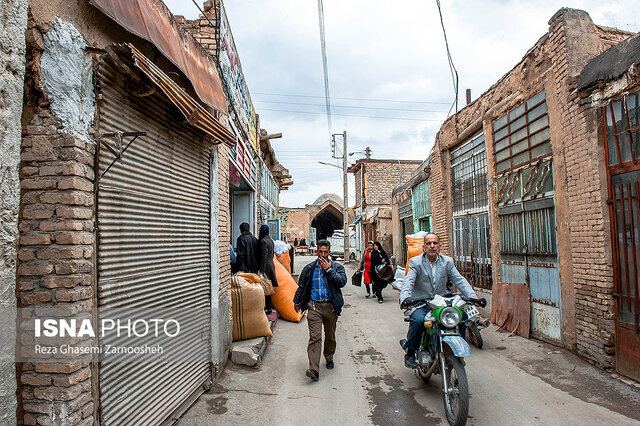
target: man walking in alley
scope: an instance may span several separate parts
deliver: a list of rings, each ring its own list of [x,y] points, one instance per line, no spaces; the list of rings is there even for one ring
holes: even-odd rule
[[[309,368],[305,374],[314,381],[318,381],[322,342],[322,330],[324,325],[324,354],[327,369],[334,369],[333,358],[336,346],[335,333],[337,319],[344,304],[341,288],[345,286],[347,279],[344,267],[340,264],[330,259],[330,243],[326,240],[319,240],[317,244],[317,259],[303,268],[299,278],[298,287],[293,300],[296,312],[308,310],[307,319],[309,330],[309,339],[307,351],[309,360]]]
[[[255,236],[251,234],[249,224],[244,222],[240,224],[241,235],[237,239],[237,257],[234,272],[241,272],[258,273],[258,241]]]

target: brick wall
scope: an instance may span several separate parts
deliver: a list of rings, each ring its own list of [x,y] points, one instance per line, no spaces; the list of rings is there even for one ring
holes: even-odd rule
[[[601,120],[588,103],[580,103],[576,88],[577,79],[588,60],[610,46],[609,40],[620,41],[620,33],[615,31],[603,34],[603,28],[597,28],[591,40],[576,27],[567,24],[568,20],[583,20],[585,17],[566,15],[559,19],[550,21],[551,48],[556,52],[553,70],[555,84],[553,88],[559,104],[560,127],[565,130],[561,140],[554,141],[561,142],[566,174],[562,177],[566,179],[566,205],[571,218],[565,225],[569,232],[572,263],[573,294],[575,298],[575,330],[577,353],[605,368],[614,368],[615,337],[613,286],[613,272],[611,266],[611,250],[608,221],[606,183],[604,164],[603,140],[598,138],[598,131]],[[585,45],[590,46],[588,54],[581,53]]]
[[[367,207],[378,205],[391,205],[391,201],[393,188],[399,184],[406,182],[410,177],[412,173],[422,162],[413,162],[409,163],[403,162],[399,165],[395,160],[391,162],[365,162],[366,166],[364,174],[365,184],[365,192],[364,196]],[[356,185],[356,191],[360,190]]]
[[[217,0],[215,1],[205,1],[203,7],[206,17],[200,15],[199,19],[191,20],[187,20],[181,16],[176,16],[178,23],[184,27],[204,48],[208,50],[210,54],[214,57],[216,56],[217,37],[216,32],[216,28],[211,26],[211,24],[218,26]]]
[[[489,210],[491,221],[492,255],[494,282],[500,282],[499,232],[495,202],[495,181],[492,122],[542,89],[546,89],[554,164],[554,182],[559,271],[562,301],[562,344],[602,367],[609,368],[613,366],[614,334],[613,284],[606,198],[606,178],[602,138],[598,134],[601,121],[596,110],[580,102],[576,90],[577,78],[588,60],[625,36],[622,32],[595,26],[585,11],[562,9],[549,21],[550,29],[514,68],[479,98],[444,123],[437,136],[431,156],[431,189],[434,230],[440,234],[444,253],[450,249],[451,207],[451,181],[449,159],[450,150],[473,135],[477,131],[484,130],[487,154],[488,177],[491,181]]]
[[[34,356],[34,345],[31,316],[73,317],[84,316],[90,318],[94,303],[93,294],[94,218],[93,169],[95,146],[67,134],[58,133],[59,127],[47,109],[41,109],[23,131],[21,162],[22,203],[20,210],[18,265],[18,299],[21,315],[21,338],[18,351],[25,357]],[[45,362],[26,362],[22,365],[20,397],[24,414],[24,424],[93,424],[96,395],[91,392],[95,379],[90,366],[90,357],[70,357],[59,363]],[[59,344],[70,342],[68,338],[64,338]],[[74,345],[82,345],[84,341],[74,341]]]

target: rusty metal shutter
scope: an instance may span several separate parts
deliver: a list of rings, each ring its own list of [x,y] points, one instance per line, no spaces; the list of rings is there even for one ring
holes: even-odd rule
[[[116,155],[100,143],[96,172],[98,178],[98,214],[97,277],[99,317],[146,318],[176,319],[180,325],[180,333],[174,338],[163,335],[137,339],[136,344],[160,345],[164,348],[163,361],[143,362],[133,359],[126,362],[101,362],[99,368],[100,424],[158,424],[169,422],[203,392],[203,385],[211,383],[211,260],[210,237],[210,152],[203,133],[182,120],[165,97],[158,93],[144,97],[133,96],[126,88],[131,84],[104,59],[98,68],[98,132],[103,135],[113,132],[144,131],[146,135],[138,137],[109,168]],[[116,138],[103,138],[118,154],[134,138],[125,136],[121,141]],[[128,345],[131,339],[111,336],[100,340],[101,345]]]

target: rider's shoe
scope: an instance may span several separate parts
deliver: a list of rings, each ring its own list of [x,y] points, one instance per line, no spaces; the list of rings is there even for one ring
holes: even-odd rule
[[[417,364],[415,360],[415,356],[416,355],[407,353],[404,359],[405,367],[412,369],[413,369],[417,368]]]

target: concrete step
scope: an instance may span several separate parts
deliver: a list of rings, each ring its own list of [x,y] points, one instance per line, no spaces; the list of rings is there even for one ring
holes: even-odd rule
[[[231,346],[231,361],[237,364],[258,368],[262,362],[263,356],[271,338],[267,337],[258,337],[256,338],[233,342]],[[273,321],[269,321],[270,328],[273,333],[277,319]]]

